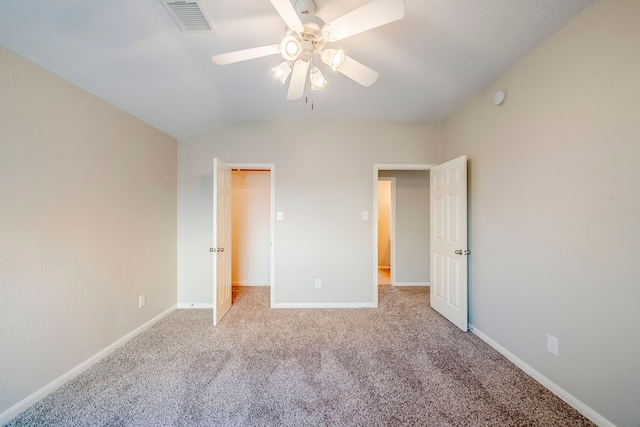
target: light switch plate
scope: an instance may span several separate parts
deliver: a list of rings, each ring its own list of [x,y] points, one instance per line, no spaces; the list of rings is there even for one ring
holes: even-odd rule
[[[556,356],[559,356],[559,341],[556,337],[549,335],[547,335],[547,351]]]
[[[284,217],[284,216],[283,212],[277,212],[277,221],[283,221]]]
[[[369,219],[369,215],[368,211],[362,211],[362,220],[367,220]]]

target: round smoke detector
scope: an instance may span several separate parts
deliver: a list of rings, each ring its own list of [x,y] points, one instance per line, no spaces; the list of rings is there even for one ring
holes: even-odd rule
[[[493,101],[496,106],[500,106],[503,105],[506,100],[507,96],[507,92],[503,90],[500,90],[496,92],[494,96]]]

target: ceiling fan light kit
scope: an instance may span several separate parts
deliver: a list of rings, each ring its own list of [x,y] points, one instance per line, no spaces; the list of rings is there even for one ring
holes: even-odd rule
[[[302,50],[302,45],[298,39],[290,35],[284,37],[280,45],[280,52],[284,59],[288,61],[292,61],[296,59],[300,54]]]
[[[321,58],[324,63],[330,66],[333,71],[338,71],[342,66],[344,62],[345,55],[342,49],[337,50],[333,49],[326,49],[321,53]]]
[[[327,86],[327,81],[314,63],[315,55],[333,70],[341,73],[365,87],[371,86],[377,79],[379,73],[347,56],[342,49],[324,49],[326,42],[334,42],[400,19],[404,16],[404,0],[374,0],[328,23],[315,15],[316,5],[313,0],[295,0],[295,6],[288,0],[269,0],[289,28],[279,44],[272,45],[213,55],[212,60],[220,66],[279,53],[285,61],[272,69],[276,77],[284,84],[289,77],[289,88],[286,99],[292,100],[299,99],[304,95],[307,81],[311,90],[320,90]]]
[[[292,68],[288,61],[284,61],[276,67],[272,68],[272,70],[277,78],[281,81],[282,84],[284,84],[291,73],[292,72]]]
[[[310,81],[310,88],[313,90],[321,90],[325,88],[327,84],[326,80],[320,71],[317,67],[312,67],[309,75]]]

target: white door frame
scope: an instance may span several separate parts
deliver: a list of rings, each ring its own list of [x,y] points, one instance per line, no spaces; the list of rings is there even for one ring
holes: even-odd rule
[[[233,169],[248,169],[270,171],[270,177],[270,243],[270,306],[274,308],[275,300],[275,228],[275,163],[226,163]]]
[[[378,205],[378,180],[379,171],[384,170],[413,170],[418,171],[425,170],[429,170],[438,164],[374,164],[373,171],[373,205],[374,207],[372,211],[377,213]],[[378,216],[377,215],[372,215],[374,219],[373,224],[374,239],[373,240],[373,264],[374,268],[373,275],[373,305],[378,308],[378,270],[377,266],[378,258],[378,247],[377,243],[378,239]],[[395,242],[393,242],[394,253],[392,253],[392,274],[395,274]],[[395,283],[394,278],[391,283]],[[394,229],[395,227],[395,218],[394,220]]]

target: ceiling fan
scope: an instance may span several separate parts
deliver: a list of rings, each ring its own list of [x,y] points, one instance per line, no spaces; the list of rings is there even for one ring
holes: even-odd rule
[[[340,40],[400,19],[404,16],[404,0],[374,0],[330,22],[326,23],[315,15],[316,5],[314,0],[295,0],[293,5],[290,0],[269,0],[288,27],[280,43],[214,55],[211,60],[216,64],[225,65],[280,53],[285,60],[272,69],[283,85],[291,75],[287,96],[288,100],[296,100],[304,95],[307,82],[312,90],[322,90],[328,83],[314,62],[314,57],[318,57],[333,70],[340,72],[363,86],[368,87],[378,79],[377,72],[348,56],[340,49],[325,48],[326,44]]]

